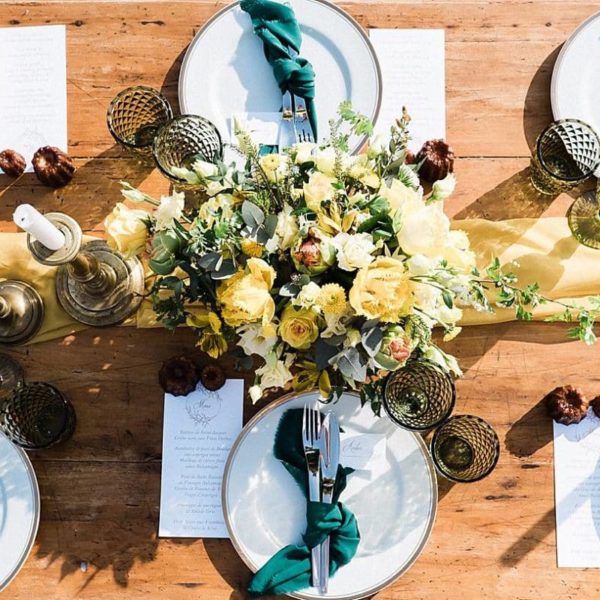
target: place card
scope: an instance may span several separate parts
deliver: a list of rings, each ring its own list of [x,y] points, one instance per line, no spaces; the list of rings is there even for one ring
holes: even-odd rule
[[[554,422],[554,455],[557,557],[558,567],[600,567],[600,420],[590,408],[587,415],[579,424],[566,426]]]
[[[24,156],[28,164],[27,171],[32,173],[31,158],[40,146],[51,145],[68,152],[67,124],[66,57],[66,30],[64,24],[50,26],[0,28],[0,125],[2,147],[15,150]]]
[[[381,69],[383,84],[381,108],[374,131],[388,137],[391,124],[401,115],[402,107],[406,107],[411,117],[410,132],[412,138],[408,145],[412,151],[417,152],[425,141],[436,138],[445,138],[446,133],[445,78],[445,31],[440,29],[369,29],[369,36],[377,54]]]
[[[278,145],[279,135],[282,118],[281,112],[249,112],[245,113],[235,113],[232,120],[232,126],[231,139],[235,141],[235,136],[233,132],[233,120],[237,120],[241,127],[250,134],[254,142],[258,145]]]
[[[386,446],[386,436],[382,434],[350,433],[341,433],[340,438],[340,463],[346,467],[350,467],[356,470],[370,470],[375,468],[385,460]]]
[[[211,538],[229,538],[223,517],[221,499],[221,485],[225,464],[231,448],[242,428],[244,387],[244,380],[231,379],[220,389],[212,393],[199,385],[195,391],[184,397],[165,394],[159,537]]]

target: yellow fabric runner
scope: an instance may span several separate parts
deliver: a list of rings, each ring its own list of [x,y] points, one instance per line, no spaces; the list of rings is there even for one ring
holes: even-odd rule
[[[553,299],[585,304],[582,299],[590,295],[600,294],[600,252],[580,245],[572,237],[565,218],[546,218],[542,219],[519,219],[496,222],[479,219],[456,221],[453,227],[467,232],[480,267],[486,266],[494,256],[498,256],[503,265],[515,260],[519,265],[510,268],[519,276],[519,284],[523,285],[537,281],[544,295]],[[32,342],[38,342],[67,335],[86,328],[66,315],[56,301],[54,281],[55,269],[42,266],[32,258],[26,246],[26,234],[2,233],[0,237],[0,279],[18,279],[30,282],[39,292],[45,301],[45,320],[39,333]],[[487,324],[514,320],[514,311],[499,309],[493,314],[466,309],[461,325]],[[149,300],[145,300],[137,314],[124,324],[140,327],[157,327],[157,323]],[[560,308],[553,304],[546,304],[535,310],[535,319],[542,319],[556,312]]]

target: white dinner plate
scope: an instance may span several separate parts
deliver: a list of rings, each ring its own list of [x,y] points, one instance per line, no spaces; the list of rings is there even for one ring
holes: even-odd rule
[[[338,416],[344,432],[385,433],[387,466],[371,478],[368,472],[356,471],[349,476],[347,488],[340,498],[357,517],[361,538],[357,553],[349,564],[341,568],[331,580],[327,596],[322,596],[314,587],[298,592],[293,597],[305,599],[325,598],[351,600],[369,596],[390,584],[409,568],[424,548],[432,529],[437,505],[437,484],[431,459],[421,436],[396,427],[388,418],[374,416],[369,406],[361,407],[358,395],[346,392],[331,408]],[[284,398],[267,406],[246,425],[233,447],[225,469],[222,491],[225,520],[233,544],[248,567],[255,572],[275,553],[285,545],[299,543],[306,526],[306,501],[299,488],[272,452],[274,435],[282,414],[290,408],[300,408],[308,401],[316,401],[317,393],[310,392]]]
[[[24,451],[16,446],[0,433],[0,591],[5,588],[21,569],[31,550],[38,530],[40,511],[40,502],[38,485],[32,465]]]
[[[235,1],[212,17],[197,34],[188,48],[181,69],[179,83],[179,101],[182,113],[200,114],[214,123],[225,140],[230,138],[230,121],[234,113],[247,112],[275,112],[280,110],[282,103],[281,94],[264,54],[262,41],[254,34],[250,18]],[[324,0],[290,0],[304,37],[300,54],[312,63],[316,76],[316,105],[320,140],[328,136],[328,121],[336,116],[339,103],[344,100],[351,100],[354,108],[375,122],[379,111],[381,90],[381,73],[374,49],[360,25],[345,12],[333,4]],[[361,147],[365,140],[354,139],[352,143],[354,152]]]
[[[582,23],[564,44],[554,66],[551,87],[551,100],[554,119],[576,118],[586,122],[600,133],[600,12]]]

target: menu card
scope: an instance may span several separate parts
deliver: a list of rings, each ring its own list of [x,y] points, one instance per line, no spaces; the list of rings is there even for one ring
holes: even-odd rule
[[[557,550],[558,567],[600,567],[600,420],[590,408],[585,419],[578,424],[566,426],[554,422],[554,453]]]
[[[232,445],[242,428],[244,380],[228,380],[221,389],[211,393],[200,385],[195,391],[184,397],[165,394],[160,515],[159,537],[214,538],[227,538],[228,534],[223,517],[221,502],[221,483],[226,461]]]
[[[0,28],[0,127],[2,148],[11,148],[22,154],[28,162],[28,171],[32,172],[31,157],[38,148],[45,145],[53,145],[67,151],[66,35],[65,25],[51,25],[53,26]]]
[[[387,137],[389,133],[389,128],[397,117],[401,116],[402,106],[406,107],[411,117],[410,131],[412,139],[409,144],[410,149],[417,152],[425,141],[435,138],[444,138],[446,134],[445,103],[445,31],[437,29],[371,29],[369,33],[370,39],[376,51],[382,72],[383,88],[381,107],[375,131]]]

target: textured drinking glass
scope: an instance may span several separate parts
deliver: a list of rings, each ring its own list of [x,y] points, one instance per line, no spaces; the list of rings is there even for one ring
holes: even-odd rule
[[[575,119],[565,119],[551,123],[538,137],[531,161],[531,182],[538,191],[544,194],[555,195],[573,188],[592,176],[600,164],[600,139],[597,134],[590,126],[583,122]]]
[[[171,107],[166,98],[155,89],[144,86],[129,87],[121,92],[110,103],[107,113],[107,122],[109,130],[115,140],[125,148],[143,156],[150,157],[154,140],[160,128],[171,120],[173,116]]]
[[[22,368],[17,361],[7,354],[1,353],[0,356],[0,402],[7,398],[13,390],[23,384],[24,376]]]
[[[390,418],[397,424],[407,429],[417,431],[426,431],[437,426],[448,418],[454,407],[456,394],[453,379],[433,363],[426,361],[414,361],[391,373],[385,383],[383,395],[383,406]]]
[[[50,384],[38,382],[32,382],[23,385],[15,389],[5,401],[0,414],[0,428],[7,437],[16,444],[27,449],[40,449],[49,447],[70,438],[74,431],[76,422],[76,416],[72,405],[60,391]]]
[[[198,187],[191,184],[185,179],[177,175],[177,168],[190,169],[195,160],[200,159],[211,163],[222,157],[222,142],[220,134],[214,125],[205,118],[194,115],[184,115],[174,119],[160,130],[154,141],[153,152],[156,163],[163,174],[180,187],[185,188]]]
[[[462,415],[452,417],[434,432],[431,442],[431,452],[434,464],[440,473],[449,480],[462,483],[467,483],[477,481],[488,475],[495,467],[499,458],[500,448],[498,436],[491,426],[481,418],[470,415]]]
[[[591,191],[580,195],[571,206],[567,214],[569,226],[574,237],[583,245],[596,249],[600,249],[600,205],[598,201],[598,197],[599,189],[595,192]]]

